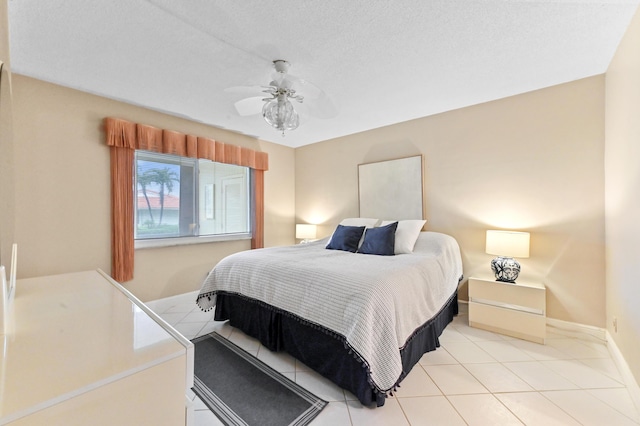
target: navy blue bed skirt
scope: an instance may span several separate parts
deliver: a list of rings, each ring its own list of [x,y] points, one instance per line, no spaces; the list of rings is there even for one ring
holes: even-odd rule
[[[218,321],[229,320],[230,325],[257,339],[266,347],[272,351],[285,351],[339,386],[351,392],[366,406],[383,406],[388,393],[394,389],[379,389],[370,380],[369,367],[359,354],[350,347],[343,336],[292,314],[262,302],[235,293],[217,292],[214,319]],[[442,308],[438,314],[414,331],[400,351],[403,366],[403,370],[394,387],[398,385],[425,353],[437,349],[440,345],[438,337],[458,312],[457,291]]]

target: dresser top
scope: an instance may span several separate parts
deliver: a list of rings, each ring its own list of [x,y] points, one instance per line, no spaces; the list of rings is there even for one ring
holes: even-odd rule
[[[100,270],[18,280],[15,297],[9,318],[9,332],[0,338],[0,423],[39,410],[184,354],[189,343],[161,320],[146,307]]]

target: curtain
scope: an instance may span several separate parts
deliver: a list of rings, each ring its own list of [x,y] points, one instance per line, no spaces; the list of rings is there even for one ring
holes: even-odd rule
[[[134,240],[133,217],[134,213],[133,198],[133,166],[136,143],[136,124],[124,121],[108,118],[105,121],[107,143],[110,147],[111,193],[111,211],[112,233],[111,239],[112,249],[112,276],[118,281],[127,281],[133,279],[134,249]]]
[[[117,281],[123,282],[133,279],[134,265],[134,189],[133,185],[134,169],[134,155],[136,149],[189,157],[207,159],[218,162],[243,166],[252,168],[252,240],[251,249],[264,247],[264,171],[268,170],[268,153],[255,151],[251,149],[223,143],[209,138],[195,136],[111,117],[106,117],[104,122],[106,141],[110,148],[111,168],[111,194],[112,240],[112,276]]]
[[[251,249],[264,248],[264,170],[254,168],[252,171],[252,213],[252,238]]]

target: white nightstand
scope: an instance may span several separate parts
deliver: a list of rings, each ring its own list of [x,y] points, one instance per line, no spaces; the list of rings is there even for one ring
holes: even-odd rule
[[[544,285],[540,283],[521,281],[514,283],[499,282],[493,279],[472,277],[468,279],[469,301],[469,326],[478,328],[544,344],[546,336],[546,290]]]

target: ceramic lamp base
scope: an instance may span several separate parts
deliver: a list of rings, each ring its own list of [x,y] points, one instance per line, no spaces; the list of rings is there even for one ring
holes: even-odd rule
[[[497,281],[515,283],[521,269],[520,264],[514,259],[510,257],[497,257],[491,261],[491,268],[495,275]]]

